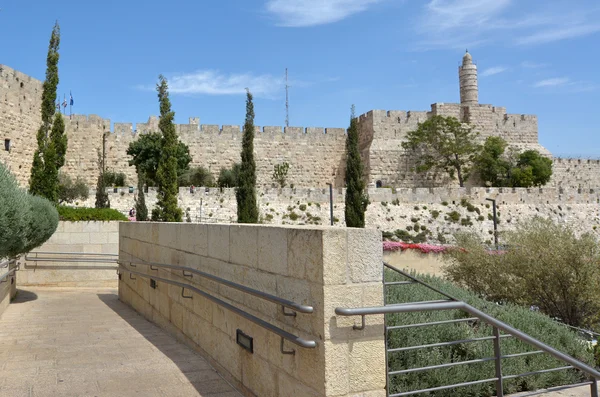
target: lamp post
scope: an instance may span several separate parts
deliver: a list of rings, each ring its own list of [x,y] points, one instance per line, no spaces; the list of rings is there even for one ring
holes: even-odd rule
[[[326,183],[329,187],[330,205],[330,223],[332,227],[334,223],[333,218],[333,194],[332,183]]]
[[[492,202],[493,210],[493,214],[494,234],[494,241],[496,249],[497,251],[498,249],[498,240],[497,223],[496,204],[496,203],[495,199],[487,198],[486,199],[487,201],[491,201]]]

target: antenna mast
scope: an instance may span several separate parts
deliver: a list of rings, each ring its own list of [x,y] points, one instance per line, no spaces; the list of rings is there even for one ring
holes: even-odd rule
[[[285,71],[286,75],[286,82],[285,86],[286,90],[286,118],[285,123],[286,127],[289,127],[289,97],[288,90],[289,92],[288,77],[288,70],[287,67]]]

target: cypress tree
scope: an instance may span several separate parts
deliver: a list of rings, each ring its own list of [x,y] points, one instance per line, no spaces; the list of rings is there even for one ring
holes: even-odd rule
[[[56,146],[54,145],[49,145],[49,137],[52,127],[52,121],[55,115],[56,107],[57,88],[59,81],[58,70],[60,35],[60,29],[57,22],[52,31],[47,56],[47,63],[46,76],[43,85],[41,111],[42,122],[37,134],[37,147],[35,151],[32,165],[29,190],[33,194],[43,196],[53,201],[57,199],[58,172],[57,163],[58,160],[56,148],[52,149],[47,153],[48,146]]]
[[[136,202],[136,221],[148,221],[148,212],[147,207],[145,201],[144,187],[145,177],[144,173],[138,168],[138,194]]]
[[[160,106],[160,113],[159,128],[163,136],[163,143],[156,176],[157,181],[157,205],[152,212],[152,219],[157,221],[172,222],[182,222],[182,210],[178,206],[177,200],[178,196],[177,159],[177,152],[178,140],[175,127],[173,123],[175,113],[171,111],[171,104],[169,98],[167,81],[161,74],[157,86],[158,95]]]
[[[350,126],[347,131],[346,144],[346,163],[345,182],[346,186],[345,205],[345,219],[347,227],[353,227],[364,228],[365,224],[365,212],[369,203],[367,194],[365,192],[365,183],[363,177],[363,166],[359,149],[358,120],[355,116],[354,106],[352,106]]]
[[[254,123],[254,115],[253,96],[247,89],[246,114],[243,136],[241,156],[241,164],[238,185],[236,192],[237,209],[238,223],[258,223],[258,210],[256,196],[256,167],[253,150],[253,143],[255,130]]]
[[[98,151],[98,158],[99,174],[97,182],[96,191],[95,208],[110,208],[110,203],[108,195],[106,191],[106,184],[104,175],[105,173],[105,157],[106,133],[103,134],[102,152]]]

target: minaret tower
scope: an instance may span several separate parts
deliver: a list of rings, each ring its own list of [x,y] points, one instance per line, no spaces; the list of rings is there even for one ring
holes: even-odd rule
[[[462,64],[459,68],[460,96],[461,105],[474,105],[478,104],[478,91],[477,70],[477,66],[472,61],[472,57],[467,51],[463,57]]]

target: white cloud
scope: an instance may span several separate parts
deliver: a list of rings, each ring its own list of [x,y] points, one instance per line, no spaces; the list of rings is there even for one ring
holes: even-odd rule
[[[552,78],[539,81],[534,84],[534,87],[552,87],[563,86],[571,83],[570,79],[566,77],[561,77],[563,78]]]
[[[441,48],[459,48],[472,47],[492,42],[499,42],[518,45],[536,45],[589,35],[600,31],[600,23],[597,23],[600,9],[582,5],[575,5],[565,2],[551,2],[542,10],[530,3],[513,0],[429,0],[423,9],[423,14],[418,20],[416,29],[424,38],[419,44],[422,49]]]
[[[573,25],[560,28],[554,28],[543,30],[521,38],[517,39],[517,44],[522,45],[531,45],[540,44],[583,36],[595,33],[600,31],[600,24],[593,24],[591,25]]]
[[[507,70],[507,68],[500,66],[495,66],[497,67],[492,67],[484,70],[481,74],[482,77],[486,77],[495,75],[503,72]]]
[[[260,75],[254,75],[250,73],[234,74],[227,74],[214,70],[200,70],[196,72],[176,75],[169,77],[169,92],[176,94],[194,94],[217,95],[236,95],[245,94],[247,87],[255,96],[262,97],[271,97],[284,88],[284,81],[282,77],[276,77],[268,74]]]
[[[277,18],[279,26],[294,27],[303,27],[327,24],[339,21],[357,13],[363,12],[376,3],[384,0],[268,0],[266,6],[266,10],[271,14]]]

